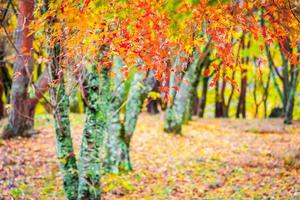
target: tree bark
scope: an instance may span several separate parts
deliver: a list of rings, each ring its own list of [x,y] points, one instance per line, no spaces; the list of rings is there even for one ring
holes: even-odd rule
[[[110,84],[104,84],[108,81],[109,77],[108,73],[108,69],[102,67],[100,77],[96,70],[96,66],[94,66],[92,71],[88,75],[86,89],[87,93],[86,100],[86,121],[83,134],[79,158],[79,176],[78,199],[101,199],[101,194],[100,179],[101,175],[100,154],[100,148],[103,143],[104,136],[107,131],[107,116],[108,108],[110,97]]]
[[[288,99],[287,100],[286,106],[284,123],[287,124],[291,124],[292,122],[293,117],[294,101],[296,91],[298,82],[299,70],[300,69],[294,69],[294,74],[291,81],[292,81],[290,90],[289,91]]]
[[[241,69],[241,89],[238,103],[236,115],[236,118],[239,118],[241,114],[243,118],[246,118],[246,101],[247,83],[247,69],[249,62],[249,56],[247,56],[242,58],[242,64],[246,64],[246,66],[242,66]],[[251,48],[250,47],[250,39],[251,39],[250,37],[246,46],[245,41],[245,36],[244,33],[241,39],[241,47],[243,50]]]
[[[198,116],[201,118],[205,117],[204,116],[205,109],[206,105],[207,94],[208,88],[208,82],[210,77],[208,76],[204,76],[206,77],[203,77],[202,87],[202,91],[200,100],[199,105],[199,109]],[[208,68],[208,65],[205,67]]]
[[[129,90],[124,119],[123,127],[121,133],[121,140],[120,144],[121,148],[121,159],[118,167],[124,171],[132,171],[132,166],[130,158],[130,143],[137,123],[138,117],[142,109],[143,103],[147,94],[150,92],[154,85],[154,72],[149,70],[145,81],[143,81],[144,76],[140,73],[137,72],[134,76]],[[141,82],[145,86],[141,88]]]
[[[27,91],[31,76],[33,68],[32,43],[33,45],[33,35],[30,35],[29,24],[33,20],[34,2],[33,0],[19,0],[19,10],[20,12],[18,16],[17,35],[16,46],[18,53],[14,67],[14,80],[12,86],[12,90],[11,99],[12,109],[9,116],[9,121],[8,125],[4,128],[3,133],[3,138],[9,138],[19,136],[28,136],[32,135],[35,131],[33,129],[34,122],[32,109],[27,106],[30,102],[28,99],[28,95]]]
[[[147,112],[153,115],[158,114],[159,112],[158,106],[159,102],[159,100],[157,99],[152,99],[151,96],[148,100],[147,108]],[[154,85],[154,86],[152,91],[158,93],[159,91],[158,89],[159,83],[156,79]]]
[[[131,83],[131,85],[128,96],[128,101],[126,105],[126,108],[124,120],[124,130],[122,135],[121,136],[123,142],[122,145],[121,163],[119,164],[125,169],[123,170],[128,171],[132,170],[132,166],[130,158],[130,142],[137,123],[138,116],[141,111],[145,97],[145,94],[149,92],[151,89],[150,82],[149,84],[150,79],[153,79],[153,77],[148,77],[148,81],[146,81],[145,85],[146,89],[144,89],[137,83],[141,83],[143,79],[143,75],[137,72],[134,76],[133,80]]]
[[[5,68],[5,63],[4,59],[5,55],[5,45],[3,40],[1,38],[0,40],[0,118],[1,120],[4,116],[4,103],[3,98],[2,98],[4,93],[4,89],[3,78],[2,69]]]
[[[120,117],[121,107],[125,97],[125,83],[123,80],[123,74],[121,70],[124,65],[121,59],[114,57],[113,60],[115,68],[113,69],[116,75],[114,79],[114,91],[112,95],[111,101],[108,113],[108,131],[107,150],[104,162],[104,167],[106,172],[113,173],[117,174],[122,171],[124,167],[121,164],[121,160],[122,150],[125,144],[121,138],[123,134],[124,129],[123,124]]]
[[[299,65],[295,65],[291,64],[291,79],[289,85],[289,92],[288,94],[286,106],[284,123],[286,124],[290,124],[292,123],[293,115],[294,103],[295,95],[297,88],[299,76]],[[297,50],[299,54],[300,52],[300,46],[298,43],[298,48]],[[298,56],[298,60],[299,62],[299,58]]]
[[[52,59],[48,66],[50,81],[53,82],[58,81],[58,85],[51,87],[49,91],[51,99],[51,103],[54,107],[53,113],[56,138],[57,148],[57,153],[59,162],[60,170],[63,176],[63,183],[65,194],[68,200],[73,200],[77,199],[78,179],[76,160],[72,142],[70,126],[69,113],[69,99],[65,92],[65,88],[63,76],[60,72],[60,47],[58,43],[52,48],[50,47],[48,51],[49,55]]]
[[[175,97],[173,106],[169,108],[168,109],[165,115],[165,117],[164,132],[171,133],[181,134],[182,125],[184,118],[184,113],[185,113],[188,101],[190,99],[191,89],[191,85],[195,80],[195,73],[197,69],[200,65],[199,64],[199,54],[196,52],[193,53],[194,62],[188,64],[188,68],[180,85],[178,92]],[[190,80],[190,83],[186,82]]]

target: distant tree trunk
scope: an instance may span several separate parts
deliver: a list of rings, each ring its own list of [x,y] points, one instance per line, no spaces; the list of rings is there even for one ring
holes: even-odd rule
[[[225,101],[225,91],[227,83],[224,76],[226,74],[224,73],[223,72],[222,85],[220,93],[220,101],[221,99],[220,104],[221,104],[220,106],[222,107],[221,112],[221,117],[226,118],[228,118],[228,110]]]
[[[3,94],[3,85],[4,84],[0,83],[0,118],[1,120],[4,116],[4,103],[2,98]],[[1,79],[0,77],[0,81],[3,81]]]
[[[241,68],[241,89],[238,103],[236,115],[236,118],[239,118],[241,113],[243,118],[246,118],[246,101],[247,83],[247,69],[249,62],[249,56],[242,58],[242,64],[246,64],[245,68],[243,65]],[[250,38],[246,46],[245,41],[245,35],[243,35],[242,38],[241,44],[241,48],[245,50],[250,48]]]
[[[188,124],[188,122],[192,119],[191,108],[192,106],[191,105],[192,103],[190,98],[188,98],[186,103],[185,105],[185,109],[183,115],[182,124]]]
[[[215,118],[218,118],[222,117],[222,108],[221,99],[219,93],[219,80],[216,81],[215,92]]]
[[[232,98],[234,93],[234,86],[231,85],[231,91],[228,98],[227,102],[226,103],[225,96],[225,90],[227,83],[224,76],[225,76],[225,73],[223,71],[222,76],[223,76],[222,79],[221,91],[219,92],[220,88],[219,90],[220,85],[219,84],[219,79],[218,81],[217,79],[215,93],[216,91],[215,100],[215,117],[218,118],[228,118],[229,116],[229,110],[231,103]],[[234,80],[235,74],[235,72],[233,72],[231,79]]]
[[[289,67],[289,62],[284,52],[287,52],[292,53],[292,50],[290,46],[290,41],[288,37],[286,37],[285,39],[284,37],[284,42],[283,46],[279,43],[280,48],[280,52],[283,65],[282,76],[282,87],[284,103],[283,105],[283,109],[284,115],[286,110],[290,91],[290,86]],[[293,71],[292,74],[293,76]]]
[[[207,97],[208,86],[208,82],[210,77],[209,76],[205,76],[203,77],[202,86],[202,91],[200,100],[199,105],[199,110],[198,115],[201,119],[202,117],[203,119],[205,110]],[[207,65],[205,69],[208,69],[209,65]]]
[[[51,102],[54,107],[53,113],[57,147],[57,153],[59,162],[60,170],[63,176],[63,183],[65,194],[68,200],[74,200],[77,198],[78,180],[77,168],[75,155],[72,142],[70,125],[69,114],[69,99],[65,92],[65,88],[63,75],[60,71],[60,47],[58,43],[54,47],[50,47],[48,51],[51,61],[48,66],[50,80],[51,82],[58,81],[58,85],[50,88],[49,93],[50,91]]]
[[[2,82],[3,91],[6,98],[6,102],[9,103],[10,103],[10,96],[12,81],[11,77],[10,77],[8,69],[6,65],[4,65],[5,64],[7,63],[3,63],[3,68],[2,66],[0,69],[0,71]]]
[[[257,72],[255,68],[254,73],[254,82],[253,95],[255,107],[255,112],[254,117],[256,118],[258,117],[259,107],[261,105],[261,101],[258,101],[257,94],[258,83],[256,82],[258,82],[256,74]],[[255,63],[255,60],[254,61]]]
[[[27,91],[31,76],[33,68],[32,43],[33,45],[33,35],[30,35],[29,25],[33,19],[34,4],[34,0],[19,0],[19,10],[17,31],[17,35],[16,46],[19,54],[16,59],[14,67],[14,75],[15,77],[12,86],[12,93],[11,99],[12,109],[9,116],[9,120],[8,125],[4,128],[3,133],[3,138],[9,138],[19,136],[29,136],[34,133],[33,126],[34,122],[34,118],[32,110],[28,105],[29,104]]]
[[[199,54],[195,52],[194,53],[193,57],[194,59],[193,63],[188,63],[188,68],[182,80],[178,91],[175,97],[173,105],[169,107],[165,115],[165,118],[164,131],[168,133],[172,133],[181,134],[182,125],[184,118],[184,114],[186,110],[188,101],[189,101],[191,92],[191,84],[194,84],[193,83],[195,79],[195,73],[197,69],[199,66]],[[191,83],[186,83],[188,79]]]
[[[198,115],[199,117],[200,107],[200,100],[198,96],[196,97],[198,98],[195,98],[193,103],[192,106],[192,115],[197,116]]]
[[[267,104],[269,93],[269,88],[271,76],[270,72],[268,75],[266,86],[264,88],[263,102],[264,108],[264,118],[267,118],[268,114],[267,116]]]
[[[158,105],[159,101],[157,99],[155,100],[150,99],[148,104],[147,105],[147,112],[153,115],[158,114],[159,112]]]
[[[159,102],[159,100],[157,99],[151,99],[151,96],[150,98],[147,105],[147,112],[154,115],[154,114],[158,114],[159,112],[158,106]],[[154,87],[152,91],[157,93],[160,91],[158,90],[159,82],[156,80],[155,80]]]
[[[3,78],[2,69],[5,68],[5,63],[4,59],[5,55],[5,45],[3,40],[1,38],[0,41],[0,118],[1,120],[4,116],[4,102],[2,98],[3,97],[4,89]]]
[[[241,113],[243,118],[246,118],[246,99],[247,83],[247,69],[241,69],[241,77],[242,75],[241,82],[241,89],[238,103],[236,115],[236,118],[239,118]]]
[[[193,78],[194,79],[191,83],[190,96],[188,107],[187,106],[189,112],[188,113],[187,120],[191,120],[192,119],[192,115],[197,115],[199,106],[198,87],[200,81],[202,70],[204,66],[209,65],[209,59],[210,53],[208,52],[206,52],[206,54],[204,58],[200,64],[200,66],[196,68],[195,74]]]
[[[201,61],[199,65],[196,69],[194,76],[191,82],[191,87],[189,97],[190,98],[188,106],[189,110],[187,119],[190,120],[192,119],[192,115],[196,115],[198,114],[199,102],[198,91],[198,87],[201,77],[202,72],[204,67],[209,66],[211,61],[210,60],[210,51],[209,46],[211,42],[212,41],[209,41],[204,49],[203,55],[203,59]]]
[[[285,114],[285,118],[284,123],[286,124],[290,124],[292,123],[293,115],[294,104],[295,94],[296,93],[299,76],[299,70],[300,70],[298,65],[295,65],[291,64],[291,79],[289,85],[289,91],[287,99]],[[300,44],[298,44],[298,53],[300,53]],[[298,62],[299,60],[299,59],[300,55],[298,58]]]
[[[290,124],[292,123],[293,115],[294,103],[295,95],[297,87],[298,82],[299,70],[300,69],[296,69],[296,66],[293,73],[293,74],[291,86],[288,97],[286,107],[285,114],[285,118],[284,123],[286,124]]]
[[[284,101],[284,95],[282,91],[281,91],[278,83],[276,77],[276,73],[282,82],[283,80],[283,78],[276,69],[276,67],[273,60],[269,47],[267,43],[265,43],[264,46],[265,46],[265,50],[267,55],[268,63],[268,67],[270,71],[273,82],[276,90],[279,96],[283,106],[285,105]],[[261,22],[261,27],[265,27],[264,17],[263,10],[261,10],[261,19],[260,24]]]
[[[109,106],[110,96],[110,89],[108,69],[103,67],[101,70],[100,77],[96,70],[96,66],[94,66],[92,70],[88,75],[86,89],[87,93],[86,100],[86,120],[81,144],[78,167],[79,171],[79,176],[78,199],[101,199],[101,190],[100,181],[101,173],[100,156],[100,148],[103,143],[104,137],[107,131],[107,115]]]

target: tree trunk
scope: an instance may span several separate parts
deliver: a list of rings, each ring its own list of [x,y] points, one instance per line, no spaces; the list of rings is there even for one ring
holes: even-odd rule
[[[263,102],[264,108],[264,118],[267,118],[268,114],[267,116],[267,103],[269,95],[269,87],[271,78],[271,74],[269,72],[267,82],[265,87],[264,90]]]
[[[184,118],[184,114],[186,110],[188,101],[190,99],[191,89],[191,84],[193,84],[195,80],[195,73],[197,69],[200,65],[199,64],[199,54],[195,52],[194,51],[193,59],[194,57],[194,62],[188,64],[188,68],[180,85],[178,92],[175,97],[174,102],[174,104],[167,111],[165,115],[165,118],[164,131],[168,133],[172,133],[181,134],[182,125]],[[186,81],[190,81],[189,83]]]
[[[289,92],[287,100],[285,114],[285,118],[284,123],[286,124],[290,124],[292,123],[293,115],[294,104],[295,94],[296,93],[299,76],[299,67],[300,66],[291,64],[291,79],[289,87]],[[300,45],[298,45],[298,54],[300,51]],[[298,56],[298,60],[299,62],[299,58]]]
[[[125,114],[124,121],[124,130],[122,131],[121,138],[121,146],[122,148],[120,164],[120,168],[125,171],[129,171],[132,170],[132,166],[130,158],[130,143],[133,133],[135,129],[139,113],[141,112],[143,101],[143,90],[141,86],[139,86],[139,83],[141,83],[143,79],[143,75],[139,73],[136,73],[131,83],[131,86],[128,95],[128,101],[127,101]]]
[[[5,68],[5,59],[4,61],[5,53],[5,45],[3,40],[1,38],[0,41],[0,118],[1,120],[4,116],[4,102],[2,96],[3,98],[4,89],[3,78],[2,69]]]
[[[215,118],[219,118],[222,117],[222,108],[221,99],[219,93],[219,80],[216,81],[215,92]]]
[[[142,88],[139,83],[143,82],[143,75],[137,72],[134,76],[133,81],[132,79],[131,85],[128,96],[128,100],[126,106],[124,121],[124,126],[121,133],[121,158],[119,166],[123,171],[128,171],[132,170],[132,166],[130,158],[130,145],[131,139],[133,135],[139,115],[142,109],[143,103],[147,94],[150,92],[154,85],[154,71],[149,71],[146,79],[144,83]]]
[[[158,103],[159,103],[157,99],[153,100],[154,99],[150,99],[148,104],[147,105],[147,112],[153,115],[158,114],[159,112],[158,107]]]
[[[299,71],[299,69],[294,69],[294,76],[292,78],[292,83],[291,88],[290,88],[288,97],[286,105],[285,116],[284,123],[286,124],[290,124],[292,123],[293,115],[294,103],[295,95],[297,87]]]
[[[105,68],[101,69],[100,77],[96,70],[96,66],[94,66],[92,72],[88,74],[86,89],[87,93],[86,100],[86,121],[83,134],[81,145],[78,169],[79,167],[79,176],[78,199],[100,199],[101,197],[100,176],[101,178],[100,152],[100,148],[103,143],[104,136],[107,131],[107,116],[108,108],[110,97],[110,84],[106,84],[109,78],[108,69]]]
[[[60,72],[60,62],[59,58],[60,52],[60,47],[57,43],[56,46],[52,48],[49,48],[49,55],[52,59],[48,66],[50,81],[59,81],[59,85],[50,88],[50,92],[51,102],[55,107],[53,111],[55,131],[56,134],[57,152],[59,162],[60,170],[63,176],[63,183],[65,194],[68,200],[73,200],[77,199],[78,179],[76,160],[73,148],[72,140],[71,135],[69,115],[69,99],[67,95],[66,97],[63,75],[59,74]]]
[[[121,70],[124,65],[121,59],[114,57],[113,60],[115,68],[112,70],[115,70],[114,89],[108,113],[108,130],[107,151],[104,159],[104,167],[106,172],[112,173],[116,174],[123,170],[124,166],[121,166],[121,158],[122,150],[124,147],[124,143],[121,139],[122,135],[122,131],[124,131],[123,123],[121,123],[120,115],[121,107],[125,97],[125,83],[123,80],[123,74]]]
[[[209,77],[207,76],[205,77],[203,77],[202,90],[202,92],[199,104],[199,112],[198,116],[201,118],[205,117],[204,116],[204,113],[206,105],[207,93],[208,89],[208,85]]]
[[[159,112],[158,106],[159,102],[158,98],[154,99],[153,100],[150,96],[147,106],[147,112],[153,115],[158,114]],[[154,86],[152,91],[158,93],[159,93],[158,87],[159,85],[159,83],[156,79],[154,85]]]
[[[239,118],[241,114],[243,118],[246,118],[246,99],[247,83],[247,69],[241,69],[241,77],[242,75],[241,82],[241,89],[238,103],[236,115],[236,118]]]
[[[11,99],[12,109],[9,116],[9,120],[8,125],[4,128],[3,133],[3,138],[9,138],[19,136],[31,136],[34,132],[33,128],[34,122],[34,111],[27,105],[29,104],[27,91],[31,76],[33,68],[32,43],[33,45],[33,35],[30,35],[29,25],[33,18],[34,4],[34,0],[19,0],[19,12],[18,19],[17,34],[16,47],[18,51],[18,55],[14,67],[14,80],[12,86],[12,90]]]
[[[245,68],[243,65],[241,68],[241,89],[238,103],[236,115],[236,118],[239,118],[241,114],[243,118],[246,118],[246,101],[247,83],[247,69],[249,62],[249,56],[245,56],[247,57],[242,57],[242,61],[241,59],[242,64],[246,64]],[[245,35],[243,35],[241,39],[241,47],[243,50],[251,48],[250,47],[250,38],[246,46],[245,43]]]

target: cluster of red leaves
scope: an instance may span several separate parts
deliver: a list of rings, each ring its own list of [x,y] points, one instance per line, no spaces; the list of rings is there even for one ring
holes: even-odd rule
[[[204,45],[211,39],[210,50],[217,59],[216,63],[222,62],[222,69],[234,71],[236,67],[236,58],[234,47],[242,32],[250,33],[257,40],[261,40],[269,46],[276,42],[286,49],[284,44],[287,37],[290,38],[292,48],[296,46],[299,41],[299,24],[294,17],[286,1],[282,0],[276,1],[249,1],[221,3],[214,6],[209,5],[208,1],[203,1],[193,4],[188,1],[176,1],[175,10],[166,10],[164,6],[173,1],[159,0],[130,0],[125,2],[116,0],[107,2],[103,1],[100,5],[98,1],[86,0],[82,3],[70,1],[66,1],[60,5],[50,7],[50,10],[44,15],[48,16],[56,16],[59,20],[58,25],[51,26],[51,31],[54,38],[59,38],[65,50],[65,56],[74,61],[76,66],[82,64],[84,60],[88,60],[92,63],[99,62],[99,66],[111,66],[110,59],[111,54],[122,56],[127,65],[122,71],[128,76],[129,67],[137,65],[137,59],[141,59],[143,63],[138,66],[141,71],[154,70],[156,79],[166,85],[170,72],[170,63],[178,52],[185,52],[188,58],[195,49],[200,52]],[[297,53],[292,51],[284,51],[293,64],[297,63]],[[102,51],[102,56],[99,61],[99,47],[104,46],[108,47],[106,51]],[[213,85],[220,76],[217,71],[210,85]],[[260,25],[262,16],[265,20],[265,27]],[[184,64],[179,66],[178,71],[184,71]],[[212,66],[213,70],[219,71],[221,67]],[[211,68],[203,73],[209,76]],[[234,83],[229,77],[225,76],[229,82]],[[260,11],[264,10],[261,17]],[[175,30],[173,24],[177,24]],[[265,47],[261,45],[261,51]],[[181,63],[187,63],[183,59]]]

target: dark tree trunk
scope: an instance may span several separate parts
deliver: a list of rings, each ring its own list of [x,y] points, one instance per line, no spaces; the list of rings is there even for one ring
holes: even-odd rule
[[[4,116],[4,103],[2,98],[3,94],[3,85],[4,84],[0,83],[0,118],[1,120]],[[0,77],[0,81],[3,81],[1,79]]]
[[[293,115],[294,104],[295,94],[296,93],[299,76],[299,69],[297,65],[295,65],[291,64],[291,79],[289,85],[289,91],[286,104],[285,117],[284,123],[286,124],[290,124],[292,123]],[[300,52],[300,45],[298,45],[298,52]],[[298,59],[299,61],[299,56]]]
[[[150,97],[150,99],[148,99],[147,110],[147,112],[154,115],[154,114],[158,114],[159,112],[158,106],[159,102],[159,99],[157,98],[154,99]],[[155,82],[154,87],[152,91],[158,93],[159,91],[158,89],[159,83],[156,79]]]
[[[17,34],[16,47],[18,51],[18,55],[14,66],[14,80],[12,86],[12,90],[11,99],[12,109],[9,116],[9,120],[8,124],[4,129],[3,134],[3,138],[9,138],[19,136],[31,136],[34,132],[33,128],[34,122],[34,109],[32,106],[28,106],[30,103],[27,91],[31,76],[33,68],[32,43],[33,45],[33,35],[30,35],[29,25],[33,18],[34,4],[34,0],[19,0],[19,12],[18,19]]]
[[[199,115],[200,99],[199,100],[198,95],[196,99],[195,97],[193,104],[192,105],[192,115],[196,116]]]
[[[190,95],[189,110],[190,108],[188,119],[191,120],[193,114],[194,115],[198,115],[199,109],[199,102],[198,91],[198,87],[201,77],[202,71],[204,67],[207,68],[209,67],[211,61],[210,60],[210,52],[208,47],[209,47],[210,42],[209,41],[204,51],[204,57],[202,61],[201,62],[199,67],[197,67],[193,80],[191,88]]]
[[[238,103],[236,115],[236,118],[239,118],[241,114],[243,118],[246,118],[246,98],[247,82],[247,71],[246,69],[242,69],[241,72],[242,77],[241,80],[241,89]]]
[[[222,106],[220,97],[219,92],[219,80],[217,80],[215,88],[215,117],[218,118],[222,117]]]
[[[2,80],[3,91],[6,98],[6,103],[10,103],[10,94],[11,90],[12,80],[9,74],[9,72],[6,65],[3,64],[4,67],[2,67],[0,68],[0,72]]]
[[[218,118],[228,118],[229,116],[229,110],[231,102],[234,92],[234,86],[231,85],[231,91],[228,98],[227,102],[226,104],[225,95],[225,90],[227,83],[224,76],[225,76],[225,73],[223,71],[222,84],[221,91],[219,92],[220,88],[219,90],[220,85],[219,84],[219,80],[217,80],[216,84],[216,88],[215,90],[216,94],[215,99],[215,117]],[[235,72],[233,72],[231,79],[234,80]]]
[[[264,118],[267,118],[268,114],[267,116],[267,103],[269,95],[269,87],[271,78],[271,74],[269,73],[266,85],[264,88],[263,102],[264,108]]]
[[[147,105],[147,112],[154,115],[159,113],[158,106],[158,102],[159,104],[158,100],[150,100],[148,104]]]
[[[5,46],[4,41],[0,39],[0,118],[1,120],[4,116],[4,102],[2,96],[3,98],[4,89],[3,78],[2,69],[5,68],[5,63],[4,59],[5,53]]]
[[[209,77],[207,77],[207,76],[203,78],[202,88],[202,92],[199,104],[199,112],[198,116],[201,118],[205,117],[204,116],[205,109],[206,105],[207,93],[208,89],[208,85]]]
[[[236,118],[239,118],[241,114],[243,118],[246,118],[246,101],[247,83],[247,66],[245,67],[243,66],[244,64],[248,65],[249,61],[249,56],[247,56],[241,58],[241,64],[243,65],[240,67],[241,71],[241,89],[238,102],[236,113]],[[246,46],[245,41],[246,38],[245,33],[243,33],[240,44],[238,52],[239,55],[239,51],[241,47],[244,51],[245,50],[250,48],[250,38]],[[238,62],[238,58],[237,56],[237,60]]]

